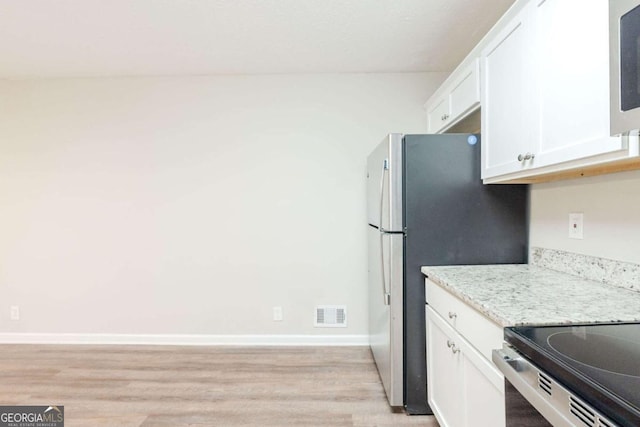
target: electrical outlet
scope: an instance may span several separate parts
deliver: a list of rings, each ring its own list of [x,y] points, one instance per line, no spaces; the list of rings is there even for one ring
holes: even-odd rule
[[[273,307],[273,320],[276,321],[282,321],[283,319],[283,312],[282,307],[278,306],[274,306],[276,307]]]
[[[583,239],[583,223],[584,217],[583,213],[569,213],[569,238],[576,239]]]
[[[10,319],[16,321],[20,319],[20,315],[19,306],[11,306],[10,309]]]

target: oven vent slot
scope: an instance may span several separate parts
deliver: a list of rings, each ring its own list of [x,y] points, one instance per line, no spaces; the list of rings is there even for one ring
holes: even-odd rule
[[[594,412],[588,408],[578,400],[573,397],[574,396],[569,396],[570,402],[570,409],[572,414],[588,427],[597,427],[596,420],[596,416]]]
[[[538,373],[538,384],[539,388],[550,396],[552,395],[552,382],[550,378],[541,373]]]
[[[598,427],[616,427],[612,424],[609,424],[611,423],[602,419],[603,418],[598,417],[598,421],[599,421]]]

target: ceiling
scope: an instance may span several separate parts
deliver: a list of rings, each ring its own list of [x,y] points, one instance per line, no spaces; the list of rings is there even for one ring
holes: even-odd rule
[[[514,0],[57,0],[0,0],[0,78],[192,75],[228,74],[394,72],[450,71],[457,65],[511,4]]]

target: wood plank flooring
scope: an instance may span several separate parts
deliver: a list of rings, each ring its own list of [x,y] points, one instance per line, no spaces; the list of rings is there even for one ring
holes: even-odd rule
[[[365,347],[222,347],[43,345],[0,345],[0,405],[65,405],[65,426],[161,427],[166,426],[412,426],[437,427],[437,423],[432,416],[408,416],[403,413],[391,413],[369,349]]]

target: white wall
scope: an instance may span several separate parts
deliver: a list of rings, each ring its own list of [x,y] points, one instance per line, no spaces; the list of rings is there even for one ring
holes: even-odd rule
[[[640,264],[640,170],[595,177],[533,185],[531,193],[531,202],[530,245]],[[584,212],[584,240],[568,239],[569,212]]]
[[[426,120],[422,105],[446,75],[438,74],[340,75],[305,75],[0,81],[0,332],[141,334],[366,334],[365,155],[389,132],[425,132]],[[313,329],[313,309],[316,304],[347,304],[349,326],[345,329]],[[284,322],[272,322],[272,306],[283,306]],[[10,305],[20,305],[20,321],[9,320]]]

